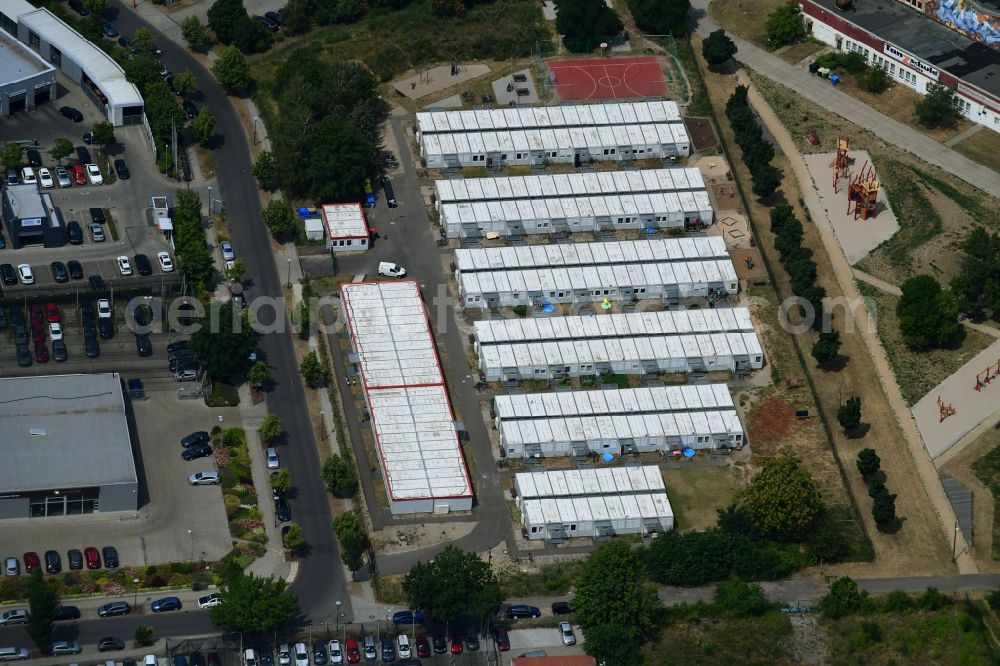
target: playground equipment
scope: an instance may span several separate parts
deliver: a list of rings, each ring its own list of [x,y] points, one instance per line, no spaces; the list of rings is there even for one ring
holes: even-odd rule
[[[848,205],[847,214],[853,214],[855,219],[867,220],[876,214],[877,197],[880,186],[873,167],[866,161],[858,175],[850,181],[848,192]]]
[[[839,183],[841,179],[850,180],[850,159],[849,155],[850,141],[849,137],[838,137],[836,141],[836,152],[835,159],[830,165],[833,169],[833,185],[834,193],[839,192]]]
[[[956,413],[956,408],[950,403],[945,404],[939,395],[937,399],[937,404],[939,408],[939,423],[943,422],[948,417]]]
[[[993,380],[1000,376],[1000,358],[998,361],[988,366],[983,372],[977,373],[976,380],[976,384],[973,390],[979,391],[984,387],[988,386],[991,382]]]

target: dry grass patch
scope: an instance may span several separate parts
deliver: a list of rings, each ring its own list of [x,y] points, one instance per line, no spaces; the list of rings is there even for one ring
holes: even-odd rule
[[[776,52],[779,57],[791,64],[797,64],[806,58],[826,48],[825,45],[817,41],[807,40],[783,48]]]
[[[765,27],[767,15],[787,3],[787,0],[740,0],[736,2],[729,0],[721,0],[710,4],[709,13],[720,26],[761,46],[765,45],[767,38]]]
[[[694,468],[674,468],[661,470],[676,520],[676,530],[703,530],[716,526],[718,517],[717,510],[728,506],[743,485],[742,476],[734,466]]]
[[[1000,429],[993,427],[982,434],[941,467],[941,472],[957,480],[973,491],[973,556],[982,572],[1000,572],[1000,526],[997,522],[1000,516],[996,506],[1000,499]]]
[[[996,171],[1000,171],[1000,134],[984,129],[952,146],[954,150],[975,161]]]

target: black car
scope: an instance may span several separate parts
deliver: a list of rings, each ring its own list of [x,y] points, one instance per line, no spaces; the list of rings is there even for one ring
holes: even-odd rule
[[[508,619],[514,620],[524,618],[536,618],[541,616],[541,612],[539,608],[533,606],[522,604],[510,605],[506,612]]]
[[[131,39],[125,36],[121,36],[118,40],[118,44],[124,48],[128,49],[132,54],[137,54],[141,52],[141,48],[137,46],[132,43]]]
[[[69,281],[69,275],[65,265],[60,261],[55,261],[50,264],[51,271],[54,279],[57,283],[64,283]]]
[[[149,335],[147,334],[138,334],[135,336],[136,340],[137,353],[141,357],[148,357],[152,355],[153,351]]]
[[[152,266],[147,256],[147,255],[139,253],[134,256],[134,261],[137,272],[141,276],[148,276],[152,274]]]
[[[0,264],[0,276],[5,285],[13,285],[17,283],[17,279],[13,265],[5,263],[6,264]]]
[[[186,449],[182,453],[182,458],[187,461],[209,456],[212,454],[212,448],[210,444],[205,443],[199,444]]]
[[[80,164],[88,164],[92,163],[91,155],[86,147],[82,146],[76,147],[76,151]]]
[[[168,364],[168,369],[172,372],[177,372],[186,368],[197,368],[197,363],[192,353],[184,355],[179,355],[169,359]]]
[[[289,504],[284,497],[274,497],[275,512],[277,519],[281,522],[287,522],[291,520],[291,509]]]
[[[101,617],[109,617],[127,615],[130,611],[130,607],[128,603],[124,601],[115,601],[101,606],[98,610],[98,615]]]
[[[54,620],[57,621],[65,621],[79,619],[81,616],[80,609],[75,606],[58,606]]]
[[[383,662],[391,662],[395,660],[396,656],[396,651],[393,639],[388,636],[383,636],[381,640],[381,654]]]
[[[78,280],[83,279],[84,275],[82,265],[78,260],[68,260],[66,264],[69,275],[71,279]]]
[[[87,132],[82,135],[83,142],[87,145],[91,145],[93,142],[93,132]]]
[[[185,99],[182,104],[183,107],[189,119],[193,119],[197,117],[198,113],[198,108],[191,100]]]
[[[91,335],[84,335],[84,347],[85,355],[89,358],[96,358],[100,357],[100,348],[96,338]]]
[[[103,637],[97,643],[97,648],[99,652],[125,650],[125,643],[121,639],[114,637]]]
[[[388,176],[382,176],[381,181],[384,196],[388,206],[391,207],[395,207],[398,205],[394,193],[392,185]]]
[[[52,340],[52,357],[57,362],[65,362],[68,357],[66,345],[64,339]]]
[[[84,118],[83,114],[75,108],[67,106],[64,106],[59,109],[60,114],[74,122],[82,122]]]
[[[446,639],[442,636],[434,636],[432,640],[433,652],[436,654],[446,654],[448,651],[448,644]]]
[[[28,341],[28,332],[26,326],[22,323],[14,323],[14,336],[16,345],[27,345]]]
[[[122,180],[126,180],[130,178],[130,173],[125,161],[122,159],[115,159],[114,162],[114,169],[116,173],[118,178]]]
[[[32,365],[33,357],[29,348],[26,344],[17,344],[16,349],[17,362],[19,367],[29,367]]]
[[[279,13],[275,11],[267,11],[263,16],[271,20],[271,21],[279,26],[283,25],[283,21]]]
[[[61,558],[58,552],[54,550],[47,550],[44,555],[45,569],[47,573],[60,573],[62,570]]]
[[[179,341],[181,342],[170,343],[167,347],[168,360],[172,360],[180,358],[194,358],[194,352],[188,345],[186,341]]]
[[[68,4],[71,9],[81,16],[88,16],[91,14],[90,10],[85,7],[82,0],[69,0]]]
[[[572,614],[572,610],[571,606],[569,602],[561,601],[563,602],[554,602],[551,606],[552,613],[556,615]]]
[[[479,636],[474,632],[470,632],[465,639],[465,646],[468,651],[478,651],[480,648],[480,643]]]
[[[149,326],[152,320],[152,310],[148,305],[141,303],[136,305],[132,313],[132,317],[134,322],[137,327],[144,327]]]
[[[40,154],[36,149],[30,149],[25,152],[30,166],[38,168],[42,166],[42,162]]]
[[[280,25],[271,19],[265,15],[266,16],[255,16],[256,19],[266,28],[272,31],[277,31]]]
[[[100,275],[93,275],[89,277],[89,283],[91,288],[96,291],[103,291],[106,289],[106,285],[103,279]]]
[[[67,553],[67,559],[68,565],[71,570],[79,570],[83,568],[83,553],[78,549],[70,549]]]
[[[113,569],[119,567],[119,557],[116,548],[109,546],[105,546],[102,550],[102,554],[106,569]]]
[[[98,207],[94,207],[89,209],[89,214],[93,223],[100,224],[106,224],[106,218],[103,209]]]
[[[322,642],[315,642],[313,648],[313,664],[316,666],[322,666],[326,665],[328,661],[327,654],[326,644]]]
[[[66,229],[67,233],[67,238],[70,244],[77,245],[83,245],[84,239],[82,228],[79,222],[74,220],[72,220],[67,223]]]
[[[98,332],[101,339],[112,339],[115,333],[114,322],[113,318],[100,318],[98,322]]]

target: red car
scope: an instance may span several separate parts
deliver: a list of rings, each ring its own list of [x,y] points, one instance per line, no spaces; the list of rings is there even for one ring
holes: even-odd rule
[[[25,567],[25,572],[29,574],[31,573],[40,566],[40,559],[36,552],[27,552],[23,554],[23,559]]]
[[[83,166],[79,164],[72,166],[70,170],[73,180],[76,185],[87,185],[87,177]]]
[[[44,305],[45,310],[46,318],[48,322],[61,322],[61,315],[58,307],[55,303],[49,302]]]
[[[460,655],[463,651],[463,645],[461,637],[457,636],[452,636],[450,644],[450,648],[451,654],[456,655]]]
[[[45,315],[44,307],[40,304],[35,303],[29,306],[30,318],[33,323],[37,321],[40,322],[44,319]]]
[[[47,363],[49,359],[49,352],[47,348],[44,344],[39,344],[36,339],[35,356],[35,361],[38,363]]]
[[[499,628],[496,631],[495,638],[496,646],[499,651],[510,651],[510,643],[508,633],[505,629]]]
[[[361,653],[357,641],[352,638],[347,638],[345,642],[345,650],[348,663],[359,663],[361,659]]]
[[[422,634],[416,637],[416,641],[415,643],[417,656],[420,658],[429,658],[431,654],[431,648],[430,643],[426,635]]]
[[[87,569],[101,569],[101,561],[99,553],[96,547],[86,547],[84,553]]]

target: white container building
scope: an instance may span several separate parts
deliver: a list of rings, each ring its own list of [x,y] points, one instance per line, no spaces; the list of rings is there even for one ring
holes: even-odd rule
[[[680,298],[709,296],[713,293],[736,294],[739,286],[735,270],[723,239],[717,236],[699,238],[660,239],[616,242],[561,244],[491,248],[464,248],[455,250],[455,273],[462,302],[468,308],[495,308],[521,305],[538,307],[545,301],[556,303],[658,299],[667,304],[677,304]]]
[[[621,467],[547,472],[520,473],[515,476],[515,490],[526,537],[530,539],[542,539],[557,544],[568,538],[591,538],[598,540],[623,534],[663,532],[674,528],[674,516],[658,467]]]
[[[708,384],[640,388],[502,395],[497,395],[494,402],[495,422],[505,455],[514,458],[597,454],[608,453],[616,455],[656,451],[667,453],[687,448],[701,450],[740,448],[745,444],[745,435],[728,387],[724,384]]]
[[[371,234],[361,203],[327,203],[322,206],[321,212],[323,224],[326,234],[326,242],[328,250],[336,252],[365,251],[369,249]]]
[[[434,341],[417,285],[413,280],[387,282],[349,283],[341,286],[341,297],[354,351],[357,356],[363,391],[368,408],[385,486],[393,514],[446,512],[471,510],[473,494]]]
[[[520,381],[530,379],[556,379],[586,375],[727,371],[742,372],[763,367],[763,352],[746,307],[701,310],[619,313],[600,315],[491,320],[475,322],[475,346],[481,371],[487,381]]]

